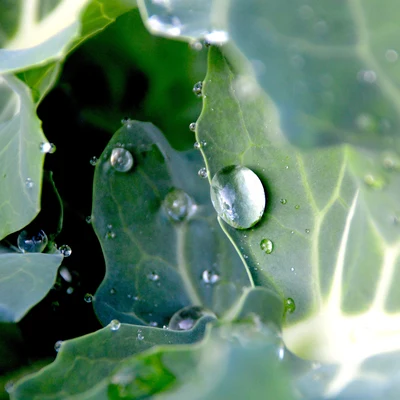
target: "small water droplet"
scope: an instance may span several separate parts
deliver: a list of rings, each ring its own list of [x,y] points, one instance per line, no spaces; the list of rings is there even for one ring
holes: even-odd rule
[[[360,82],[364,82],[370,84],[375,83],[376,79],[377,81],[377,76],[374,70],[362,70],[357,73],[357,78]]]
[[[19,249],[23,252],[33,253],[37,252],[40,253],[44,250],[48,243],[48,239],[47,236],[43,230],[40,230],[37,234],[31,235],[28,231],[24,230],[19,235],[17,239],[17,244]]]
[[[66,291],[67,294],[72,294],[74,292],[74,288],[71,286],[72,287],[68,287]]]
[[[85,220],[87,222],[85,223],[91,224],[92,220],[92,216],[87,216]]]
[[[198,97],[202,97],[202,89],[203,85],[202,81],[200,81],[196,83],[193,88],[193,93]]]
[[[190,123],[189,128],[192,132],[195,132],[196,128],[196,124],[197,123],[194,122]]]
[[[160,277],[159,276],[156,272],[152,271],[154,272],[151,272],[151,273],[147,275],[147,278],[152,281],[158,281]]]
[[[121,323],[117,320],[115,319],[111,321],[109,325],[111,330],[114,331],[120,330],[119,329],[121,325]]]
[[[41,142],[39,148],[40,146],[40,151],[43,153],[47,153],[52,154],[56,151],[56,147],[53,143],[45,142]]]
[[[283,205],[287,204],[287,199],[282,198],[280,201],[282,205],[283,203]]]
[[[202,281],[208,284],[214,284],[219,281],[220,277],[217,273],[211,270],[204,270],[202,274]]]
[[[60,253],[65,257],[69,257],[72,253],[72,250],[70,246],[63,244],[65,245],[61,245],[59,248]]]
[[[300,205],[296,204],[298,205],[295,205],[295,209],[297,210],[300,209]]]
[[[193,149],[199,150],[201,147],[200,143],[196,141],[197,142],[195,142],[193,147],[195,148]]]
[[[291,271],[294,272],[295,270],[295,268],[293,267],[291,267]]]
[[[191,329],[199,319],[203,316],[207,314],[203,308],[199,306],[188,306],[175,313],[171,319],[168,325],[169,329],[176,330],[183,330],[185,331]]]
[[[383,178],[376,177],[371,174],[368,174],[364,176],[364,182],[370,187],[376,189],[381,189],[385,184]]]
[[[5,391],[9,394],[11,394],[13,392],[14,388],[14,382],[10,380],[11,381],[6,382],[4,386]]]
[[[201,148],[202,147],[206,147],[207,146],[207,142],[205,141],[200,141]]]
[[[115,288],[111,288],[109,292],[111,295],[115,295],[116,293],[117,292]]]
[[[198,176],[202,178],[207,178],[208,176],[208,175],[207,171],[205,167],[201,167],[203,168],[200,168],[198,172]]]
[[[385,57],[387,61],[392,62],[396,62],[398,59],[398,53],[393,49],[388,49],[385,54]]]
[[[59,352],[59,351],[61,348],[63,341],[60,340],[56,342],[54,346],[55,351],[58,352]]]
[[[163,202],[163,206],[168,216],[173,220],[178,222],[182,221],[189,216],[195,211],[196,206],[190,197],[187,193],[180,189],[172,189],[166,196]]]
[[[289,298],[286,299],[285,304],[285,311],[290,312],[288,313],[293,313],[295,311],[296,307],[295,303],[293,299],[289,297]]]
[[[261,250],[262,250],[267,254],[271,254],[273,251],[273,246],[274,248],[273,242],[269,239],[264,238],[264,239],[261,240],[260,245]]]
[[[91,303],[93,300],[93,295],[89,293],[86,293],[84,296],[84,301],[87,303]]]
[[[238,229],[248,229],[257,223],[263,217],[266,202],[264,189],[260,180],[253,171],[246,167],[233,165],[223,168],[215,174],[212,180],[210,190],[212,203],[219,216],[230,225]]]
[[[305,233],[308,234],[310,233],[310,229],[305,229]]]
[[[121,172],[128,172],[132,167],[134,163],[133,157],[131,153],[127,150],[121,147],[117,147],[112,150],[112,152],[110,158],[110,162],[112,166],[116,171]]]
[[[98,160],[98,158],[94,156],[90,159],[90,163],[93,167],[94,166],[97,164]]]
[[[25,182],[25,186],[29,189],[33,188],[34,184],[34,183],[31,178],[26,178]]]

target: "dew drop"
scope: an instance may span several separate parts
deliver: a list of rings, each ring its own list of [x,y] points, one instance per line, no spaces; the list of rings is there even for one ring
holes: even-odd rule
[[[215,174],[212,180],[210,191],[212,204],[220,217],[231,226],[238,229],[248,229],[257,223],[263,215],[266,202],[264,188],[259,178],[253,171],[246,167],[234,165],[223,168]]]
[[[357,78],[360,82],[364,82],[370,84],[375,83],[377,76],[374,70],[362,70],[357,73]]]
[[[116,293],[117,292],[115,288],[111,288],[109,292],[111,295],[115,295]]]
[[[282,205],[283,203],[283,205],[287,204],[287,199],[282,198],[280,201]]]
[[[202,97],[202,88],[203,84],[202,81],[200,81],[196,83],[193,87],[193,93],[198,97]]]
[[[43,153],[47,153],[52,154],[56,151],[56,147],[53,143],[45,142],[41,142],[39,148],[40,146],[40,151]]]
[[[296,204],[298,205],[294,205],[296,206],[294,207],[296,210],[300,209],[300,205]]]
[[[201,51],[203,47],[201,42],[197,41],[193,41],[190,43],[190,47],[194,50],[199,51]]]
[[[191,329],[199,319],[203,316],[208,314],[202,307],[198,306],[188,306],[175,313],[171,319],[168,325],[169,329],[176,330],[185,331]]]
[[[142,334],[142,330],[139,329],[137,332],[138,332],[137,335],[137,339],[140,341],[144,339],[144,335]]]
[[[72,294],[74,292],[74,288],[71,286],[72,287],[68,287],[66,291],[67,294]]]
[[[60,340],[56,342],[54,346],[55,351],[58,352],[59,352],[59,351],[61,348],[63,341]]]
[[[295,311],[296,307],[295,303],[293,299],[289,297],[289,298],[286,299],[285,304],[285,311],[290,312],[288,313],[293,313]]]
[[[202,280],[207,284],[214,284],[219,281],[220,277],[217,273],[211,270],[204,270],[202,274]]]
[[[196,207],[189,195],[180,189],[172,189],[166,196],[163,202],[163,207],[170,219],[178,222],[182,221],[192,213]]]
[[[132,154],[127,150],[121,147],[117,147],[112,150],[112,151],[110,159],[110,162],[112,166],[116,171],[121,172],[128,172],[132,167],[134,162]]]
[[[158,281],[160,277],[159,276],[158,274],[153,271],[152,273],[151,271],[151,273],[147,275],[147,278],[152,281]]]
[[[93,300],[93,295],[89,293],[86,293],[84,296],[84,301],[87,303],[91,303]]]
[[[201,147],[200,143],[196,141],[197,142],[195,142],[193,147],[195,148],[193,149],[199,150]]]
[[[97,164],[98,160],[98,158],[94,156],[90,159],[90,163],[93,167],[94,166]]]
[[[196,124],[197,123],[194,122],[190,123],[189,127],[190,131],[195,132],[196,128]]]
[[[117,331],[120,328],[121,324],[118,320],[115,319],[111,321],[109,325],[111,330],[113,331]]]
[[[310,229],[305,229],[305,233],[308,234],[310,233]]]
[[[36,253],[36,252],[40,253],[44,250],[48,243],[48,239],[47,236],[43,230],[40,230],[36,235],[32,235],[25,230],[18,235],[17,242],[18,247],[23,253],[27,252],[28,253]]]
[[[198,172],[198,176],[205,179],[206,177],[207,179],[208,175],[207,171],[205,167],[201,167],[203,168],[200,168]]]
[[[396,62],[398,59],[398,53],[393,49],[388,49],[385,54],[385,57],[388,62]]]
[[[92,216],[87,216],[85,219],[85,220],[87,224],[91,224],[92,220]]]
[[[260,245],[261,250],[265,252],[267,254],[271,254],[273,251],[273,242],[269,239],[264,238],[264,239],[261,240]]]
[[[31,178],[26,178],[25,182],[25,186],[29,189],[33,188],[34,184],[34,183]]]
[[[70,246],[66,245],[61,245],[59,248],[60,253],[65,257],[69,257],[72,253],[72,250]]]

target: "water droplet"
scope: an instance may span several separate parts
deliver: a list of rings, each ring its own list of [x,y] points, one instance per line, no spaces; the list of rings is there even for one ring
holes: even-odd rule
[[[55,351],[58,352],[59,352],[59,351],[61,348],[63,341],[60,340],[56,342],[54,346]]]
[[[201,147],[200,143],[196,141],[197,142],[195,142],[193,147],[195,148],[193,149],[199,150]]]
[[[92,216],[87,216],[85,220],[87,222],[85,223],[91,224],[92,220]]]
[[[203,84],[202,81],[200,81],[196,83],[193,88],[193,92],[197,97],[201,97],[202,95],[202,88]]]
[[[375,71],[371,70],[362,70],[357,73],[357,78],[360,82],[364,82],[370,84],[374,83],[376,81],[377,77]]]
[[[71,286],[67,288],[66,293],[68,294],[72,294],[74,292],[74,288]]]
[[[93,300],[93,295],[89,293],[86,293],[84,296],[84,301],[87,303],[91,303]]]
[[[283,199],[283,197],[280,201],[282,205],[283,203],[283,205],[287,204],[287,199]]]
[[[10,380],[6,384],[5,382],[4,388],[7,393],[11,394],[13,392],[14,388],[14,382]]]
[[[153,327],[157,327],[158,325],[159,324],[155,321],[151,321],[150,323],[149,321],[149,325]]]
[[[147,275],[148,279],[152,281],[158,281],[160,277],[159,276],[158,274],[153,271],[152,273],[151,271],[151,273]]]
[[[261,218],[264,212],[266,199],[264,189],[260,180],[253,171],[246,167],[233,165],[223,168],[213,176],[210,190],[212,203],[219,216],[230,225],[238,229],[248,229],[257,223]]]
[[[132,154],[127,150],[121,147],[117,147],[112,150],[112,151],[110,159],[110,162],[112,166],[116,171],[123,172],[128,172],[132,167],[134,162]]]
[[[207,314],[203,308],[199,306],[188,306],[175,313],[171,319],[168,325],[169,329],[176,330],[188,330],[192,328],[199,319],[203,316]]]
[[[219,281],[220,277],[217,273],[211,270],[204,270],[202,274],[202,281],[208,284],[214,284]]]
[[[293,299],[289,297],[289,298],[286,299],[285,304],[285,311],[290,312],[288,313],[293,313],[295,311],[296,307],[295,303]]]
[[[271,254],[273,251],[273,246],[274,248],[273,242],[269,239],[264,238],[264,239],[261,240],[260,245],[261,250],[262,250],[267,254]]]
[[[198,176],[202,178],[207,178],[208,176],[208,175],[207,171],[205,167],[201,167],[203,168],[200,168],[198,172]]]
[[[388,49],[385,54],[385,57],[387,61],[392,62],[396,62],[398,59],[398,54],[395,50],[391,49]]]
[[[72,250],[70,246],[66,245],[61,245],[59,248],[60,253],[65,257],[69,257],[72,253]]]
[[[32,235],[25,230],[19,234],[17,241],[18,248],[23,252],[33,253],[36,252],[40,253],[44,250],[48,243],[48,239],[47,236],[43,230],[40,230],[36,235]]]
[[[364,176],[364,182],[370,187],[376,189],[381,189],[385,184],[383,178],[376,177],[371,174],[368,174]]]
[[[300,205],[296,204],[298,205],[295,205],[295,209],[297,210],[300,209]]]
[[[139,328],[137,335],[137,339],[141,341],[142,340],[144,339],[144,335],[143,335],[141,330]]]
[[[194,122],[190,123],[189,128],[192,132],[195,132],[196,128],[196,124],[197,123]]]
[[[293,267],[291,267],[291,271],[294,272],[295,270],[295,268]]]
[[[305,229],[305,233],[308,234],[310,233],[310,229]]]
[[[109,231],[106,232],[105,237],[107,239],[114,239],[116,236],[115,232],[109,230]]]
[[[190,44],[190,46],[193,50],[200,51],[202,50],[202,46],[203,47],[201,42],[197,41],[192,41]]]
[[[42,153],[46,153],[53,154],[56,150],[56,146],[52,143],[47,142],[44,142],[40,143],[40,150]]]
[[[97,164],[98,158],[94,156],[90,159],[90,163],[93,167],[94,166]]]
[[[180,189],[172,189],[166,196],[163,202],[163,206],[168,216],[173,220],[178,222],[182,221],[193,213],[196,207],[189,195]]]
[[[109,292],[111,295],[115,295],[116,293],[117,292],[115,288],[111,288]]]
[[[118,320],[115,319],[110,322],[109,326],[112,331],[116,331],[120,328],[121,324]]]
[[[207,146],[207,142],[205,141],[200,141],[200,146],[202,147],[206,147]]]
[[[33,188],[34,184],[34,183],[31,178],[26,178],[25,182],[25,186],[29,189]]]

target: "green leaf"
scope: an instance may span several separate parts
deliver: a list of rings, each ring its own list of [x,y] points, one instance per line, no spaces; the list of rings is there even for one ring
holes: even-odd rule
[[[398,158],[388,147],[385,152],[361,150],[347,145],[304,151],[290,145],[282,134],[286,126],[281,120],[274,103],[263,94],[252,77],[244,71],[236,72],[217,48],[212,47],[209,54],[209,70],[203,85],[204,104],[202,113],[197,123],[197,141],[207,141],[207,146],[202,149],[210,179],[222,168],[231,165],[243,165],[253,170],[261,180],[266,191],[267,205],[263,218],[250,230],[236,230],[220,219],[221,226],[243,257],[256,285],[272,285],[286,298],[294,298],[295,312],[289,302],[283,334],[286,345],[297,354],[306,358],[340,364],[344,368],[330,388],[331,394],[341,390],[353,379],[357,378],[363,359],[387,352],[399,351],[398,333],[400,300],[396,285],[400,262],[400,230],[398,225],[400,176],[398,172]],[[268,253],[261,244],[264,239],[273,241],[273,251]],[[243,189],[232,185],[234,191]]]
[[[93,225],[101,244],[106,261],[107,274],[95,296],[95,310],[103,325],[115,318],[123,322],[136,323],[154,323],[160,326],[167,325],[173,314],[182,308],[191,305],[203,306],[219,315],[224,314],[241,293],[243,288],[252,284],[244,268],[242,262],[217,226],[215,215],[208,196],[207,183],[196,175],[202,164],[200,155],[194,151],[179,153],[172,149],[158,129],[147,123],[128,121],[113,137],[96,164],[93,201]],[[113,149],[123,147],[133,155],[134,166],[128,172],[119,172],[110,165],[110,157]]]
[[[1,172],[0,179],[2,190],[0,194],[0,239],[26,226],[35,216],[39,212],[40,196],[42,181],[42,168],[44,155],[40,150],[40,143],[46,141],[41,129],[41,124],[37,116],[30,92],[24,83],[12,76],[0,76],[0,89],[1,93],[0,112],[0,160]]]
[[[114,379],[115,371],[125,359],[132,359],[134,364],[139,366],[139,373],[148,373],[142,368],[147,364],[136,360],[136,355],[155,346],[186,344],[198,342],[203,337],[205,325],[211,320],[207,317],[199,321],[192,330],[179,332],[149,327],[140,327],[127,324],[121,324],[120,328],[114,331],[108,326],[98,331],[79,338],[63,342],[57,357],[54,362],[37,373],[20,381],[16,386],[11,395],[11,399],[24,399],[28,398],[33,400],[46,398],[57,399],[74,398],[85,399],[108,399],[108,387]],[[148,370],[152,371],[157,365],[147,363]],[[163,381],[170,382],[165,376]],[[155,389],[151,386],[150,391]]]
[[[15,253],[0,254],[0,322],[17,322],[37,303],[46,295],[54,283],[58,268],[62,260],[62,256],[58,254],[53,254],[27,253],[23,254]]]

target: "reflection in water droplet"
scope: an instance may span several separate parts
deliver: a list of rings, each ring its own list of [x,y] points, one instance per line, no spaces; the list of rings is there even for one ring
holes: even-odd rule
[[[200,81],[196,83],[193,88],[193,92],[197,97],[201,97],[202,95],[202,85],[203,87],[202,81]]]
[[[70,246],[66,245],[61,245],[59,248],[60,253],[65,257],[69,257],[72,253],[72,250]]]
[[[40,151],[43,153],[48,153],[52,154],[56,151],[56,147],[53,143],[45,142],[41,142],[39,148],[40,146]]]
[[[202,274],[202,279],[205,283],[210,284],[214,284],[219,281],[220,277],[216,272],[209,270],[204,270]]]
[[[190,197],[187,193],[180,189],[172,189],[166,196],[163,202],[163,207],[167,214],[172,220],[177,221],[183,221],[187,217],[191,215],[196,210],[196,206]]]
[[[283,205],[287,204],[287,199],[283,199],[283,197],[280,201],[282,205],[283,203]]]
[[[158,281],[160,277],[159,276],[158,274],[153,271],[152,273],[151,271],[151,273],[147,275],[147,278],[152,281]]]
[[[192,328],[195,324],[202,316],[207,314],[202,307],[198,306],[189,306],[182,309],[176,313],[174,315],[171,319],[168,325],[169,329],[176,330],[188,330]]]
[[[31,178],[26,178],[25,182],[25,186],[29,189],[33,188],[34,184],[34,183]]]
[[[263,215],[266,201],[264,189],[260,180],[253,171],[246,167],[233,165],[223,168],[213,176],[210,189],[211,195],[211,200],[215,209],[220,217],[231,226],[238,229],[248,229],[257,223]]]
[[[264,238],[264,239],[261,240],[260,245],[261,250],[262,250],[267,254],[271,254],[273,250],[273,242],[269,239]]]
[[[59,352],[59,351],[61,348],[63,342],[60,340],[56,342],[54,346],[55,351],[58,352]]]
[[[208,176],[208,175],[207,171],[205,167],[201,167],[203,168],[200,168],[198,172],[198,176],[202,178],[207,178]]]
[[[94,166],[96,165],[98,160],[97,157],[93,156],[90,160],[90,164],[93,166]]]
[[[93,295],[89,293],[86,293],[84,296],[84,301],[87,303],[91,303],[93,300]]]
[[[28,231],[24,230],[19,235],[17,239],[17,244],[19,249],[23,252],[33,253],[37,252],[39,253],[43,251],[48,244],[48,240],[47,236],[43,230],[40,230],[37,234],[31,235]]]
[[[129,171],[132,167],[134,162],[132,154],[127,150],[121,147],[117,147],[112,150],[112,151],[110,159],[110,162],[113,168],[117,171],[121,172],[125,172]]]
[[[285,304],[285,310],[290,313],[293,313],[295,311],[296,307],[295,303],[293,299],[289,297],[289,298],[286,299]]]
[[[398,54],[395,50],[391,49],[388,49],[385,54],[385,57],[387,61],[392,62],[396,62],[398,59]]]
[[[189,128],[193,133],[196,129],[196,124],[197,123],[194,122],[190,123]]]
[[[109,326],[112,331],[116,331],[120,328],[121,324],[118,320],[115,319],[110,322]]]

